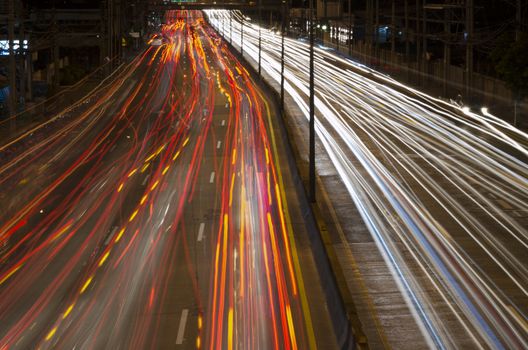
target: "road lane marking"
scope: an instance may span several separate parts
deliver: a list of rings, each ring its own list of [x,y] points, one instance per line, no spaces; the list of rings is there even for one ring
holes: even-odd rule
[[[109,244],[118,228],[118,226],[113,226],[113,227],[110,233],[104,243],[105,246]]]
[[[205,223],[202,222],[199,227],[199,233],[198,231],[197,241],[202,241],[203,237],[204,230],[205,226]]]
[[[509,308],[510,313],[516,320],[521,327],[526,331],[528,331],[528,323],[519,313],[512,305],[508,305],[508,310]]]
[[[182,312],[179,325],[176,341],[176,344],[182,344],[188,315],[189,310],[187,309],[183,309]]]
[[[25,335],[23,335],[16,343],[15,345],[18,346],[21,341],[25,338]]]
[[[217,144],[217,149],[220,149],[221,145],[221,141],[218,141]]]
[[[213,183],[214,182],[215,172],[213,171],[210,176],[210,183]]]
[[[45,341],[49,341],[55,334],[57,330],[57,326],[53,328],[48,334],[45,339],[47,340]]]
[[[147,181],[149,180],[147,179],[151,176],[150,175],[149,173],[145,178],[142,183],[142,186],[145,186]]]

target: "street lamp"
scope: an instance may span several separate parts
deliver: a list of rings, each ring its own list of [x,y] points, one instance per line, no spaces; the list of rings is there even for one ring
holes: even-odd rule
[[[351,55],[351,42],[352,24],[352,19],[351,4],[351,0],[348,0],[348,14],[349,18],[348,27],[348,52],[349,58]]]
[[[315,185],[315,114],[314,91],[314,31],[313,27],[314,17],[314,9],[313,0],[309,0],[310,8],[310,25],[309,29],[310,33],[310,58],[309,95],[309,108],[310,112],[309,127],[309,185],[310,201],[314,204],[316,200]]]
[[[241,51],[240,49],[242,58],[244,53],[243,48],[243,41],[244,29],[243,31],[244,27],[244,18],[245,18],[242,14],[241,23]]]
[[[258,73],[260,79],[261,77],[261,31],[262,19],[261,14],[262,0],[259,0],[258,5],[258,36],[259,34],[258,43]]]
[[[285,40],[286,22],[286,18],[288,11],[289,0],[282,0],[282,14],[281,37],[281,90],[280,94],[281,98],[281,111],[284,111],[284,69],[285,61],[284,63],[285,49]]]

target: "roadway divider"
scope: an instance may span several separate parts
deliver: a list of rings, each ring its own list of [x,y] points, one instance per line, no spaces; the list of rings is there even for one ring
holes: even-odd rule
[[[314,260],[324,294],[339,348],[348,350],[359,349],[369,349],[367,339],[362,329],[361,323],[357,314],[354,302],[332,243],[328,230],[328,226],[335,226],[339,223],[327,222],[333,218],[323,218],[322,212],[332,210],[331,205],[327,200],[313,204],[309,204],[308,195],[308,176],[307,172],[308,166],[307,161],[303,161],[297,145],[294,141],[293,133],[286,121],[292,119],[288,110],[279,111],[280,92],[273,87],[263,73],[262,79],[258,78],[257,63],[250,58],[244,57],[239,52],[228,40],[224,40],[231,51],[246,67],[253,77],[255,81],[264,92],[273,97],[275,112],[283,117],[277,119],[281,136],[287,146],[286,159],[292,170],[293,181],[295,185],[304,218]],[[319,185],[317,189],[320,198],[327,198],[322,185],[318,180]],[[207,16],[203,17],[207,21]]]

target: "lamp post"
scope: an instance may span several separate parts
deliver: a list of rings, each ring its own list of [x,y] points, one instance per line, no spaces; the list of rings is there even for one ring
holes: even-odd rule
[[[243,57],[244,52],[243,49],[243,45],[244,25],[244,16],[242,13],[241,18],[241,49],[241,56]]]
[[[262,0],[259,0],[258,5],[258,33],[259,37],[258,40],[258,73],[260,79],[261,77],[261,20],[262,22],[261,14]]]
[[[336,47],[337,45],[337,50],[339,53],[339,49],[340,43],[339,44],[340,38],[340,24],[338,24],[337,27],[337,32],[334,28],[334,33],[338,32],[337,33],[336,35],[335,33],[337,40],[337,42]]]
[[[351,51],[351,47],[352,29],[352,21],[351,4],[351,0],[348,0],[348,15],[349,19],[348,24],[348,54],[350,57],[352,53]]]
[[[310,112],[309,127],[309,186],[310,200],[313,204],[316,200],[315,185],[315,114],[314,91],[314,31],[313,27],[314,19],[314,11],[313,0],[310,0],[310,25],[309,29],[310,37],[310,61],[309,68],[310,72],[309,81],[309,108]]]
[[[8,43],[9,65],[8,75],[9,79],[9,95],[8,99],[9,107],[9,113],[11,118],[10,127],[13,129],[15,126],[15,117],[18,107],[17,99],[16,74],[16,62],[14,46],[15,28],[15,4],[14,0],[10,0],[8,4]],[[19,37],[19,45],[23,45],[23,41],[21,42]]]
[[[281,90],[280,94],[281,100],[281,111],[284,111],[284,67],[285,45],[285,41],[286,19],[286,14],[287,10],[286,5],[286,0],[282,0],[282,14],[281,37]]]

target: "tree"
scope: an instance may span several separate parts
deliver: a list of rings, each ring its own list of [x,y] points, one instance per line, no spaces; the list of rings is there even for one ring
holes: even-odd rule
[[[514,92],[516,99],[520,101],[526,97],[528,97],[528,33],[522,33],[517,41],[513,41],[513,38],[503,40],[492,53],[491,57],[495,64],[495,69],[500,79],[504,80],[508,87]]]

